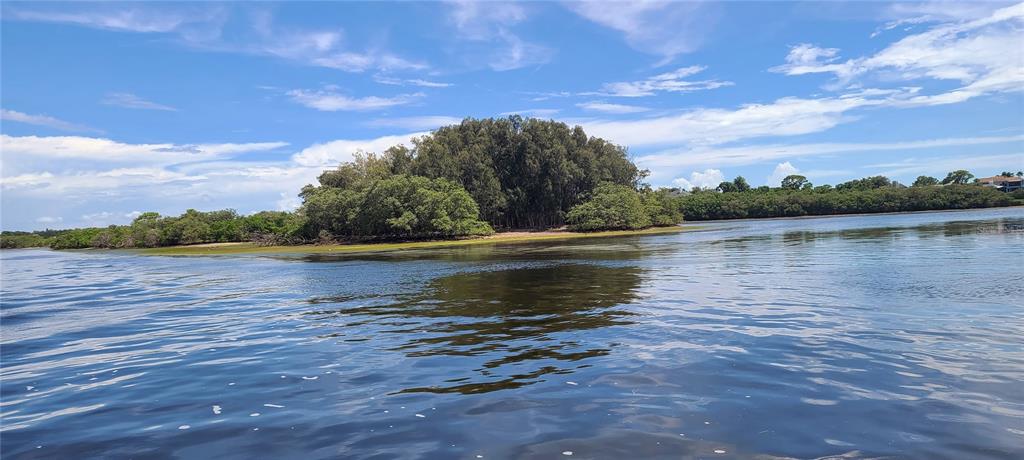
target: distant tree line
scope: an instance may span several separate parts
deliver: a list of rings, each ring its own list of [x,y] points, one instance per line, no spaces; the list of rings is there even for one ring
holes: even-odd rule
[[[781,180],[780,186],[751,188],[741,176],[730,182],[722,182],[716,189],[708,190],[695,189],[690,193],[680,196],[680,205],[686,219],[691,221],[706,220],[870,213],[997,207],[1021,204],[1024,194],[1006,194],[989,187],[983,187],[970,183],[974,176],[964,169],[949,173],[941,182],[935,177],[919,176],[910,188],[883,176],[873,176],[841,183],[835,186],[825,185],[815,186],[803,175],[790,175]]]
[[[879,175],[816,188],[802,175],[789,175],[776,187],[751,187],[742,176],[720,184],[714,189],[653,189],[642,183],[647,174],[630,160],[625,149],[562,123],[513,116],[495,119],[465,119],[462,123],[442,128],[412,141],[411,149],[399,144],[380,153],[362,153],[319,176],[316,184],[301,189],[302,206],[294,212],[264,212],[243,216],[232,210],[202,212],[190,209],[180,216],[162,216],[153,212],[141,214],[129,225],[34,232],[1,232],[0,245],[5,248],[47,246],[57,249],[84,248],[134,248],[244,241],[271,244],[376,240],[437,239],[484,235],[500,230],[563,227],[576,231],[628,229],[675,225],[684,220],[702,220],[972,208],[1010,205],[1024,197],[970,184],[974,176],[965,169],[951,172],[942,180],[921,175],[910,188]]]
[[[255,241],[273,244],[288,244],[302,241],[303,219],[297,213],[268,211],[261,212],[247,216],[240,216],[233,210],[202,212],[190,209],[178,217],[162,216],[154,212],[144,213],[135,218],[130,225],[113,225],[106,227],[80,228],[64,230],[48,230],[41,232],[4,232],[0,237],[0,245],[4,248],[33,247],[50,247],[55,249],[104,248],[140,248],[222,242]]]

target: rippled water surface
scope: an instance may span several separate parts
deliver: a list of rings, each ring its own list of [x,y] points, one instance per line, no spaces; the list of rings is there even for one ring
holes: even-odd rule
[[[715,223],[699,231],[671,235],[567,241],[341,257],[267,256],[180,258],[140,256],[125,252],[59,252],[28,250],[2,251],[2,385],[0,447],[4,458],[608,458],[1023,458],[1024,450],[1024,209]]]

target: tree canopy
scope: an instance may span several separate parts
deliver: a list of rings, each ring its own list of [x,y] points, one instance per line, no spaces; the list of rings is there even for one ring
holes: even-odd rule
[[[413,141],[412,148],[393,147],[380,156],[364,155],[320,176],[320,187],[354,190],[389,175],[404,174],[449,180],[465,189],[477,204],[481,218],[496,228],[530,228],[559,226],[564,223],[566,212],[590,195],[599,184],[606,182],[635,188],[644,175],[629,159],[625,149],[602,139],[588,136],[580,126],[570,127],[563,123],[512,116],[507,118],[465,119],[460,124],[444,127]]]

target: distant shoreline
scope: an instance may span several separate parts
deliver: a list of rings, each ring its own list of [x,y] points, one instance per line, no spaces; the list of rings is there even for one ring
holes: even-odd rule
[[[871,216],[878,215],[896,215],[957,212],[965,212],[985,210],[1004,209],[1024,209],[1024,204],[1012,204],[1008,206],[999,206],[972,208],[940,209],[912,211],[903,211],[881,212],[859,213],[826,214],[795,216],[761,217],[752,218],[748,217],[731,219],[695,220],[684,221],[684,224],[689,223],[718,223],[742,221],[775,220],[795,220],[820,218],[843,217]]]
[[[591,232],[545,231],[528,232],[520,231],[501,232],[489,236],[452,240],[435,240],[423,241],[317,245],[310,244],[296,245],[278,245],[264,246],[249,242],[211,243],[205,244],[138,249],[113,250],[117,251],[128,251],[144,255],[165,256],[237,255],[256,254],[346,254],[400,251],[404,250],[437,249],[489,244],[517,243],[609,237],[655,235],[698,230],[700,225],[680,225],[667,227],[657,227],[640,230],[624,230]]]

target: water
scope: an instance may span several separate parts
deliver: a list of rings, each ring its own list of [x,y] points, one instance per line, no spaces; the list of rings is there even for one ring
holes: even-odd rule
[[[4,458],[536,458],[822,458],[1024,458],[1024,209],[810,219],[711,223],[703,231],[672,235],[464,248],[389,255],[171,258],[116,252],[3,251],[2,256],[2,453]]]

